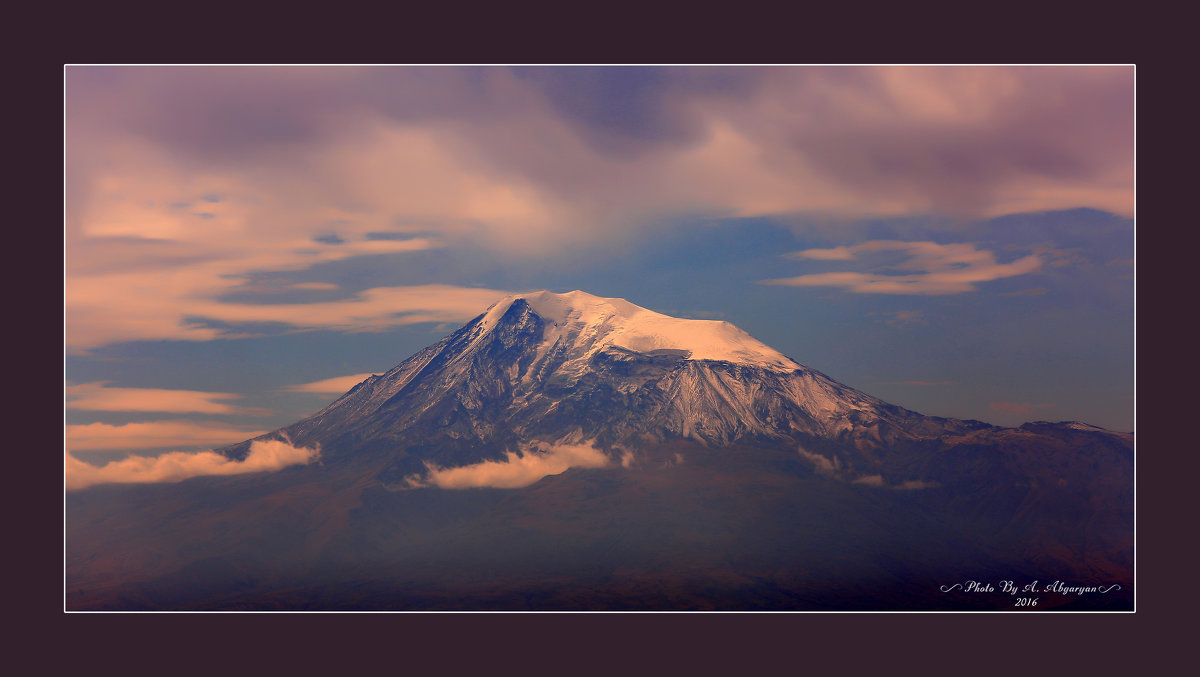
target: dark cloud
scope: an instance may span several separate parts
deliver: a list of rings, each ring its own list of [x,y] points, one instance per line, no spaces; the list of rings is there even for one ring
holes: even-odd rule
[[[648,67],[618,66],[565,68],[543,67],[512,68],[512,72],[522,81],[530,83],[548,100],[555,111],[574,126],[597,152],[626,156],[640,154],[661,145],[688,146],[705,137],[703,100],[707,97],[741,96],[757,87],[764,79],[763,68]]]
[[[1024,179],[1078,180],[1084,182],[1126,171],[1132,179],[1133,153],[1133,72],[1131,68],[984,68],[872,69],[844,68],[782,71],[764,94],[786,113],[765,126],[755,107],[747,110],[746,127],[759,124],[761,138],[775,138],[778,162],[810,162],[841,182],[886,195],[919,196],[937,209],[971,211],[986,206],[1008,182]]]
[[[841,189],[900,204],[899,211],[985,212],[1039,180],[1132,188],[1133,68],[611,67],[70,67],[67,72],[68,136],[95,130],[119,130],[201,163],[253,159],[258,162],[295,162],[297,154],[318,162],[322,146],[363,132],[375,120],[454,131],[460,161],[484,163],[511,176],[523,176],[573,200],[604,200],[605,190],[630,190],[621,184],[628,163],[685,152],[710,140],[714,124],[728,124],[753,145],[771,171],[799,182],[808,175]],[[552,121],[565,125],[594,157],[582,157],[546,127]],[[661,191],[659,176],[645,189]]]
[[[319,80],[329,80],[330,71],[299,69],[171,67],[108,68],[77,67],[67,69],[67,88],[75,94],[67,98],[68,127],[76,120],[84,119],[135,134],[172,149],[213,159],[229,155],[250,155],[266,147],[309,143],[319,136],[321,113],[343,106],[338,97],[330,98]]]
[[[495,108],[482,105],[485,99],[493,99],[486,87],[480,86],[482,76],[478,69],[431,68],[280,67],[68,67],[66,112],[69,130],[75,124],[121,130],[200,160],[215,161],[255,156],[268,151],[306,146],[352,131],[354,116],[369,111],[399,120],[417,121],[433,117],[464,116],[493,113]]]

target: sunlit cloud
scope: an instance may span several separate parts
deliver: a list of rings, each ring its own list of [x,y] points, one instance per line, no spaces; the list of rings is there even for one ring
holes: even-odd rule
[[[819,453],[810,452],[802,447],[798,447],[797,450],[799,455],[811,463],[815,471],[819,474],[825,476],[835,476],[840,470],[840,465],[835,455],[832,461]]]
[[[343,300],[311,303],[259,304],[225,302],[218,299],[219,291],[202,292],[204,271],[191,270],[169,275],[143,273],[115,274],[92,280],[67,281],[67,346],[73,350],[84,350],[120,341],[143,340],[209,340],[238,334],[189,320],[195,318],[231,324],[275,322],[299,329],[332,329],[346,331],[376,331],[407,324],[426,322],[464,323],[510,292],[506,291],[441,285],[372,288]]]
[[[255,304],[227,300],[234,293],[260,291],[260,286],[250,282],[252,275],[308,270],[317,265],[366,256],[412,254],[445,246],[440,239],[406,230],[372,208],[338,206],[370,203],[350,196],[327,194],[322,187],[334,180],[356,182],[344,173],[297,176],[293,167],[268,166],[256,171],[229,168],[222,173],[198,172],[144,141],[122,138],[105,163],[89,173],[86,153],[78,163],[88,178],[69,185],[65,297],[68,349],[76,351],[132,340],[207,340],[237,335],[188,318],[230,323],[275,322],[302,328],[377,329],[415,322],[468,320],[504,293],[487,294],[487,290],[422,285],[368,289],[339,302]],[[222,202],[206,206],[208,218],[199,219],[182,207],[199,195],[222,194]],[[313,280],[270,291],[320,292],[339,288],[335,284]],[[319,239],[331,221],[340,224],[338,240]],[[116,140],[97,139],[105,148]],[[377,232],[393,233],[393,237],[377,238]]]
[[[187,318],[229,323],[279,322],[292,327],[360,331],[426,321],[462,322],[503,293],[466,302],[461,297],[481,290],[425,295],[422,286],[369,288],[344,301],[263,305],[227,301],[235,293],[252,291],[252,274],[312,270],[321,264],[377,255],[404,257],[443,248],[479,247],[508,260],[613,246],[698,214],[708,218],[809,214],[846,217],[952,213],[974,217],[1086,206],[1128,215],[1132,211],[1133,69],[1129,68],[680,68],[676,69],[398,68],[72,68],[66,74],[66,306],[68,347],[77,351],[134,340],[208,340],[236,335]],[[957,293],[1033,265],[1023,261],[970,268],[975,278],[935,270],[909,278],[852,272],[800,277],[775,284],[831,285],[869,293]],[[807,251],[807,260],[849,261],[860,252],[836,248]],[[337,288],[329,281],[307,280],[288,290],[317,293]],[[629,117],[597,115],[599,101],[630,112]]]
[[[504,461],[486,461],[481,463],[452,468],[429,467],[427,478],[411,478],[410,482],[415,486],[434,486],[445,489],[460,489],[485,487],[500,488],[518,488],[530,485],[547,476],[560,474],[571,468],[600,468],[610,464],[610,459],[601,451],[589,445],[554,445],[542,450],[529,450],[520,455],[510,452]]]
[[[868,486],[879,487],[885,486],[881,475],[869,475],[867,476],[862,476],[857,478],[852,481],[853,484],[860,484]]]
[[[276,322],[303,328],[337,329],[347,331],[370,331],[419,322],[462,322],[473,318],[499,299],[511,293],[507,291],[437,285],[415,287],[385,287],[368,289],[347,300],[300,304],[247,304],[219,303],[199,304],[194,308],[196,316],[229,323]]]
[[[241,394],[150,388],[129,388],[108,386],[108,382],[93,382],[67,385],[65,389],[66,408],[75,410],[117,412],[153,412],[221,414],[255,413],[258,411],[237,407],[225,401],[241,399]]]
[[[331,378],[303,384],[284,386],[281,390],[289,392],[302,392],[324,394],[340,394],[346,392],[374,374],[368,373],[358,374]]]
[[[172,452],[152,457],[132,456],[100,466],[96,466],[77,459],[68,453],[65,457],[65,485],[67,490],[77,490],[104,483],[139,483],[178,482],[192,477],[210,475],[231,475],[257,472],[276,471],[289,466],[311,463],[319,457],[319,448],[293,447],[289,442],[278,440],[253,441],[248,455],[240,462],[210,451],[192,453]]]
[[[812,259],[815,252],[838,252],[837,260],[845,260],[840,253],[849,252],[856,260],[863,255],[900,252],[906,259],[887,266],[884,272],[838,272],[809,274],[795,277],[764,280],[763,284],[791,286],[834,286],[856,293],[935,295],[964,293],[978,290],[977,284],[1036,272],[1042,268],[1042,256],[1035,253],[1008,263],[998,263],[992,251],[976,249],[973,244],[940,244],[932,242],[907,242],[882,240],[867,242],[835,250],[807,250],[790,255],[794,258]]]
[[[902,328],[918,324],[926,324],[923,312],[918,310],[902,310],[900,311],[892,311],[880,313],[885,318],[884,322],[894,327]]]
[[[796,252],[790,255],[793,258],[801,259],[824,260],[853,260],[856,254],[851,249],[844,246],[839,246],[831,249],[811,249]]]
[[[166,421],[139,422],[116,425],[100,423],[65,425],[66,447],[71,452],[81,452],[105,450],[123,450],[208,446],[213,447],[236,443],[268,432],[217,422],[200,422],[185,420],[164,420]]]

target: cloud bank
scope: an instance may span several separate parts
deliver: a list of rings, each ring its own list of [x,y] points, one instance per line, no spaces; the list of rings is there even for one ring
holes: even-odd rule
[[[441,468],[430,466],[427,478],[409,480],[415,486],[434,486],[445,489],[461,489],[486,487],[497,488],[518,488],[528,486],[547,476],[560,474],[571,468],[598,468],[608,466],[611,460],[601,451],[590,445],[554,445],[542,450],[529,450],[519,456],[511,451],[504,461],[486,461],[481,463],[453,468]]]
[[[141,483],[176,482],[201,475],[228,475],[279,470],[292,465],[307,464],[319,458],[319,449],[292,446],[289,442],[279,440],[253,441],[247,457],[241,461],[235,461],[211,451],[193,453],[173,452],[154,457],[133,456],[98,467],[79,460],[69,454],[65,455],[65,485],[67,490],[77,490],[104,483]]]

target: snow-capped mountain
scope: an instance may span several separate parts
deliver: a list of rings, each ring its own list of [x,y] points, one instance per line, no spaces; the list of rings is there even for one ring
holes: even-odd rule
[[[629,303],[576,292],[519,294],[502,300],[458,330],[380,375],[371,376],[312,417],[264,436],[320,450],[319,462],[268,473],[198,478],[175,485],[87,490],[68,495],[67,602],[72,609],[233,609],[1012,609],[1011,596],[943,592],[947,585],[964,580],[1063,583],[1108,591],[1081,597],[1039,592],[1039,608],[1132,609],[1133,561],[1133,436],[1079,423],[1032,422],[1015,428],[924,416],[850,388],[778,352],[729,323],[672,318]],[[220,450],[232,458],[245,458],[253,440]],[[507,482],[505,473],[529,470],[519,483]]]
[[[978,422],[928,417],[890,404],[842,384],[778,352],[728,322],[673,318],[616,298],[603,298],[577,291],[561,294],[543,291],[507,297],[452,334],[381,375],[371,376],[320,412],[279,432],[298,445],[321,444],[327,459],[353,454],[387,455],[401,472],[419,471],[426,461],[445,467],[496,459],[533,444],[591,444],[615,456],[632,447],[688,439],[714,448],[743,443],[799,446],[804,454],[825,455],[829,463],[852,475],[878,472],[896,451],[951,435],[965,435],[991,426]],[[245,444],[226,450],[235,457],[245,452]]]

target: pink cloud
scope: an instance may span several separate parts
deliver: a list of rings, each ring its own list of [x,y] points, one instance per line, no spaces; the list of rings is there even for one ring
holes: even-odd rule
[[[396,68],[104,68],[71,66],[66,73],[66,337],[73,352],[133,340],[208,340],[229,335],[215,328],[184,323],[188,316],[224,322],[271,321],[296,327],[359,331],[427,321],[462,322],[506,292],[416,286],[373,289],[339,302],[256,305],[225,302],[232,292],[245,291],[253,273],[308,270],[319,264],[377,254],[404,255],[466,244],[485,247],[497,256],[521,259],[628,242],[680,214],[720,217],[814,214],[844,217],[949,213],[979,216],[1085,206],[1130,214],[1133,194],[1133,68],[955,67],[668,69],[661,72],[668,85],[642,94],[660,125],[628,130],[557,105],[550,89],[527,71]],[[965,262],[967,268],[888,276],[849,273],[781,279],[774,284],[832,285],[863,293],[961,293],[982,282],[1036,270],[1036,257],[999,265],[984,258]],[[849,260],[844,248],[802,251],[802,259]],[[375,240],[370,232],[407,232],[409,240]],[[332,283],[313,279],[297,288],[327,291]],[[313,241],[329,234],[333,222],[340,244]]]
[[[120,341],[165,339],[202,341],[228,336],[226,332],[206,326],[184,323],[188,316],[232,324],[273,321],[300,329],[331,329],[345,331],[376,331],[419,322],[467,322],[510,291],[438,285],[372,288],[361,292],[348,299],[318,303],[256,304],[225,302],[218,298],[223,291],[207,288],[206,272],[182,270],[172,274],[134,272],[68,280],[67,301],[67,345],[71,350],[81,351]]]
[[[912,271],[901,274],[893,274],[858,272],[837,272],[812,274],[761,281],[765,284],[792,286],[834,286],[856,293],[932,295],[954,294],[977,291],[977,284],[1040,271],[1043,259],[1036,253],[1008,263],[998,263],[993,252],[977,249],[971,244],[940,244],[931,242],[870,241],[856,245],[830,250],[806,250],[804,258],[816,258],[813,252],[838,252],[831,260],[847,260],[841,254],[846,251],[855,258],[867,254],[896,251],[907,255],[906,259],[889,267],[898,271]]]
[[[125,450],[191,446],[218,446],[231,444],[263,434],[268,432],[214,422],[199,422],[184,420],[160,421],[132,423],[117,425],[98,423],[65,426],[66,449],[75,452],[107,450]]]
[[[829,249],[812,249],[795,252],[786,256],[793,258],[801,259],[824,260],[852,260],[856,257],[852,249],[842,246]]]
[[[235,461],[211,451],[193,453],[173,452],[153,457],[131,456],[99,467],[79,460],[68,453],[65,457],[65,487],[69,490],[77,490],[104,483],[141,483],[176,482],[193,477],[208,475],[230,475],[257,472],[277,471],[287,466],[310,463],[319,457],[319,449],[293,446],[284,440],[253,441],[246,459]]]
[[[323,394],[339,394],[344,393],[374,374],[368,373],[336,377],[303,384],[286,386],[280,389],[289,392],[303,392]]]
[[[530,485],[547,476],[559,474],[571,468],[598,468],[610,465],[610,459],[602,452],[589,445],[553,445],[543,450],[527,450],[521,456],[510,452],[503,461],[487,461],[472,465],[450,468],[430,467],[427,479],[411,478],[413,486],[435,486],[445,489],[460,489],[484,487],[503,488],[518,488]],[[632,462],[632,455],[622,457],[621,462],[625,468]]]
[[[1018,403],[999,401],[995,401],[988,404],[989,408],[998,412],[1020,416],[1032,416],[1037,410],[1052,408],[1056,406],[1054,403]]]
[[[247,413],[245,410],[222,401],[241,399],[241,394],[167,389],[110,387],[106,382],[93,382],[66,386],[65,390],[66,408],[78,410],[118,412],[123,411],[185,413],[226,414]]]

